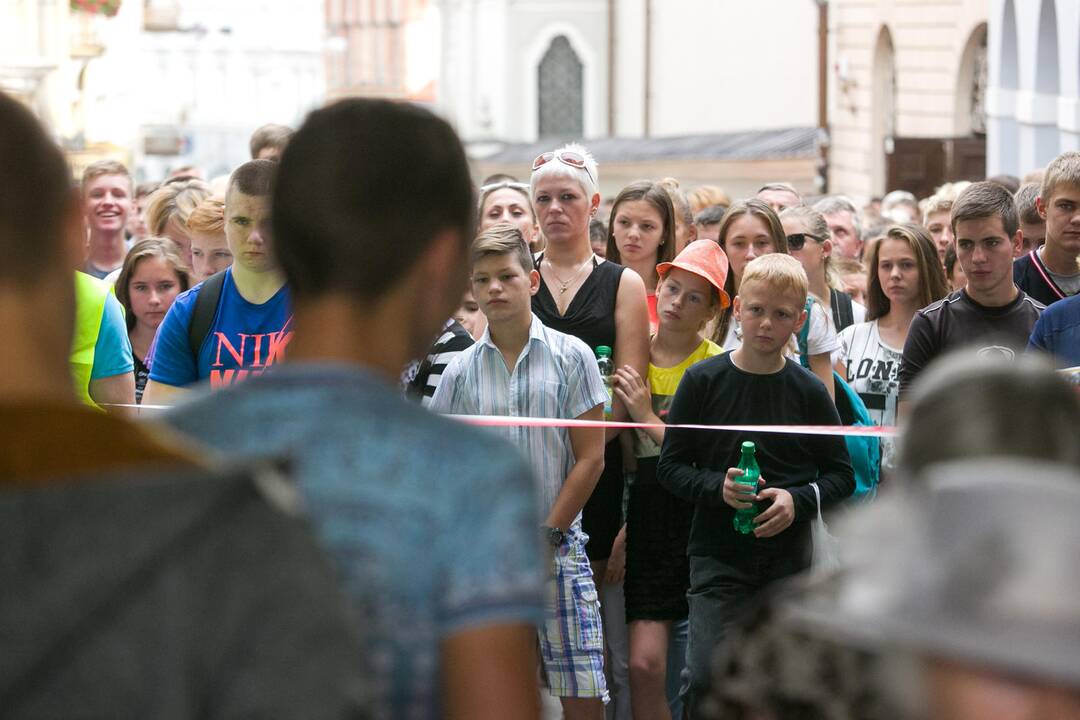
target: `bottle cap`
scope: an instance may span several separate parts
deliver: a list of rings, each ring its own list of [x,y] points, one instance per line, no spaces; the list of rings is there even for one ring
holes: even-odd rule
[[[756,448],[755,443],[750,441],[744,441],[741,446],[743,452],[754,452]]]
[[[610,347],[605,345],[597,347],[595,351],[598,358],[599,357],[611,357],[612,351]]]

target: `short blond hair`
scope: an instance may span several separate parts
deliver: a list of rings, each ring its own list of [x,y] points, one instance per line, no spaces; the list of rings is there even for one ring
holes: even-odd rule
[[[470,269],[475,266],[478,261],[486,257],[513,255],[527,275],[534,269],[532,255],[521,231],[515,226],[505,223],[499,223],[481,232],[472,243],[470,254]]]
[[[1044,204],[1048,202],[1054,190],[1061,184],[1067,184],[1080,187],[1080,152],[1070,151],[1057,156],[1047,167],[1043,178],[1040,196]]]
[[[209,186],[202,181],[195,179],[167,182],[149,196],[145,213],[149,232],[153,235],[163,235],[170,220],[175,219],[186,232],[188,217],[198,204],[210,196]]]
[[[119,175],[125,177],[128,181],[129,187],[134,185],[128,168],[121,162],[114,160],[99,160],[90,164],[84,169],[81,180],[81,190],[84,195],[88,184],[95,178],[106,175]]]
[[[778,253],[770,253],[757,258],[746,265],[740,285],[740,294],[744,292],[748,283],[758,283],[765,284],[775,293],[791,292],[800,298],[798,303],[800,307],[804,305],[808,294],[808,279],[802,264],[792,256]]]

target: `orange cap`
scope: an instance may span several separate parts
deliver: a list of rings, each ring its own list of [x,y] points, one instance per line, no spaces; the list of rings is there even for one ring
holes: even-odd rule
[[[724,289],[729,267],[727,256],[717,243],[707,239],[701,239],[688,244],[671,262],[660,263],[655,267],[661,278],[672,268],[679,268],[703,277],[718,290],[722,309],[728,307],[731,301]]]

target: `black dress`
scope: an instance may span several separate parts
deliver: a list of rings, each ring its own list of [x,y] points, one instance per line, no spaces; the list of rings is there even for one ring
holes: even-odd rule
[[[532,300],[532,311],[547,327],[579,338],[595,351],[598,346],[605,345],[614,349],[616,332],[615,313],[618,288],[625,267],[608,261],[600,263],[594,256],[592,271],[582,284],[563,315],[559,315],[557,305],[542,276],[539,290]],[[582,527],[590,539],[585,547],[590,561],[602,561],[608,559],[615,539],[622,525],[623,481],[622,449],[617,437],[605,445],[605,468],[582,513]],[[543,258],[543,253],[534,262],[538,272]]]

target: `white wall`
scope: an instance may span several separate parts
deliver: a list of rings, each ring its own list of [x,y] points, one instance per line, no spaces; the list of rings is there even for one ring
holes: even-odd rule
[[[813,0],[759,0],[747,2],[708,0],[653,0],[652,135],[669,135],[719,132],[817,125],[818,108],[818,10]]]
[[[1061,151],[1080,149],[1080,38],[1075,30],[1080,24],[1080,0],[992,0],[990,11],[990,70],[988,146],[988,173],[1009,173],[1021,176],[1046,164]]]
[[[869,4],[860,0],[834,0],[830,4],[830,125],[832,141],[830,152],[830,191],[865,197],[884,192],[882,132],[883,117],[875,117],[875,52],[882,28],[888,28],[894,49],[896,80],[895,134],[904,137],[952,137],[961,133],[966,122],[958,116],[957,93],[970,91],[959,87],[965,50],[974,30],[987,19],[986,0],[942,0],[932,4],[917,0],[883,0]]]

